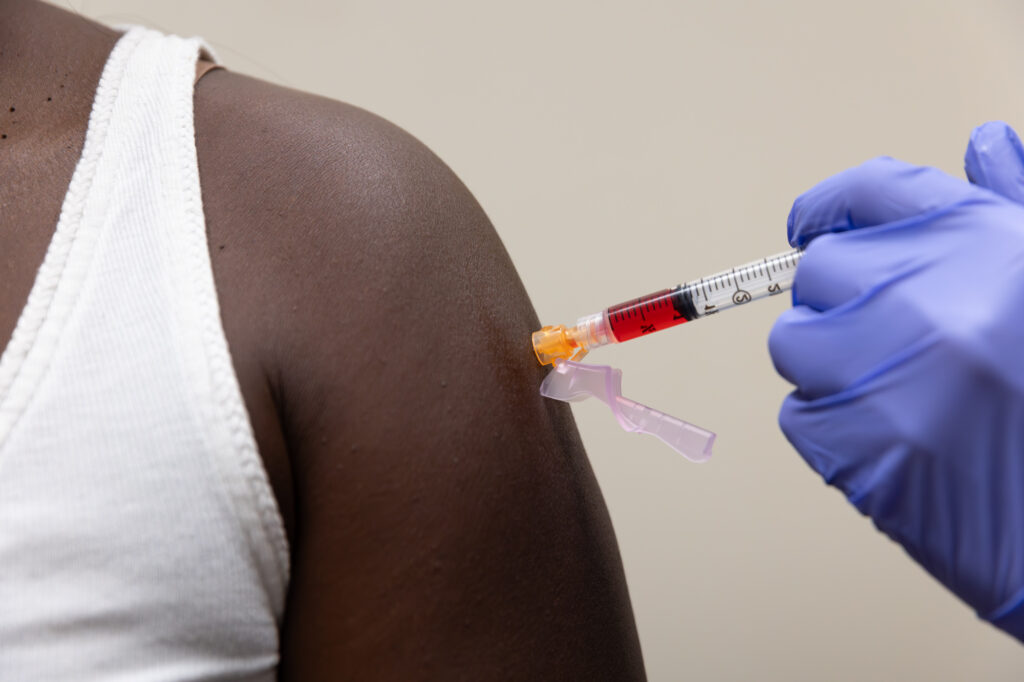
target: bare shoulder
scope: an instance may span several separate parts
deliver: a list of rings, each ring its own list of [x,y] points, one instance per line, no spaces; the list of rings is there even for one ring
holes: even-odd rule
[[[197,133],[212,251],[237,254],[223,273],[233,293],[224,316],[239,315],[253,353],[271,381],[294,482],[293,575],[282,641],[281,677],[301,679],[642,679],[643,667],[614,533],[570,414],[564,406],[542,400],[536,391],[543,374],[529,349],[529,333],[539,325],[522,284],[495,231],[469,191],[437,157],[406,132],[361,109],[227,73],[210,73],[197,88]]]
[[[362,351],[382,360],[408,353],[423,343],[393,332],[417,326],[437,328],[438,308],[457,303],[468,318],[479,313],[479,307],[468,305],[499,292],[479,290],[483,279],[518,286],[517,294],[525,298],[512,265],[480,206],[454,174],[424,145],[396,126],[360,108],[225,71],[213,71],[198,84],[196,96],[196,122],[204,202],[210,229],[215,258],[235,256],[258,273],[236,268],[248,296],[260,295],[265,317],[273,317],[273,326],[262,329],[290,352],[288,336],[297,342],[304,331],[333,328],[337,324],[322,317],[326,311],[343,317],[351,328],[336,344],[352,361]],[[504,319],[503,323],[520,325],[516,333],[528,333],[534,321]],[[376,320],[380,326],[353,325],[358,320]],[[378,344],[386,336],[387,348]]]

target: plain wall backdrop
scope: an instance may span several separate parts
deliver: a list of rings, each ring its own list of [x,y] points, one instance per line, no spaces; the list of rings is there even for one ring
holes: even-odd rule
[[[962,175],[962,154],[973,126],[997,118],[1024,125],[1024,7],[1010,0],[821,2],[808,0],[609,3],[595,0],[523,0],[519,2],[326,0],[66,0],[59,4],[109,24],[142,23],[164,31],[206,37],[228,68],[369,108],[417,135],[456,171],[487,211],[516,264],[544,324],[566,323],[628,298],[786,249],[785,220],[793,198],[825,176],[883,153]],[[788,303],[781,297],[591,356],[623,369],[625,394],[719,433],[715,454],[707,465],[691,465],[652,438],[622,432],[603,405],[583,403],[573,409],[616,525],[650,680],[1018,680],[1024,678],[1024,647],[975,617],[807,467],[777,429],[776,414],[788,387],[773,371],[765,344],[772,322]]]

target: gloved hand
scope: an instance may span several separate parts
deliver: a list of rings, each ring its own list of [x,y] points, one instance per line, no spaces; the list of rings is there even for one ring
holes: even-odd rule
[[[875,159],[822,182],[795,201],[788,222],[790,243],[808,247],[795,276],[793,308],[779,317],[768,343],[778,372],[797,387],[784,402],[779,419],[783,432],[806,461],[933,575],[995,625],[1024,641],[1024,207],[1001,194],[1024,197],[1024,162],[1012,163],[1014,147],[1008,137],[998,144],[998,154],[982,147],[977,133],[966,158],[970,176],[994,191],[953,178],[939,171],[885,158]]]

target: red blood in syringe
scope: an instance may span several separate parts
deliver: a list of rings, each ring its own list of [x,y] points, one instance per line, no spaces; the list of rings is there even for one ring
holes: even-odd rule
[[[607,311],[609,324],[616,340],[622,342],[669,327],[678,325],[697,317],[689,293],[681,286],[664,290],[610,307]]]

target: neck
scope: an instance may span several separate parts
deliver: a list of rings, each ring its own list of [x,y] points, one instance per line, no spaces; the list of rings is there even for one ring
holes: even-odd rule
[[[78,15],[36,0],[0,0],[0,131],[9,147],[28,140],[38,141],[40,136],[73,126],[80,126],[87,118],[99,76],[110,50],[117,39],[117,33]]]

